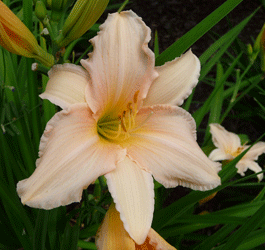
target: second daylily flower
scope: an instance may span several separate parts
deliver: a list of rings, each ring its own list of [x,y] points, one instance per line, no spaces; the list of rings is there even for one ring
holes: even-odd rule
[[[89,55],[89,59],[80,61],[84,68],[71,64],[58,65],[53,67],[49,74],[50,79],[41,98],[49,100],[62,108],[48,123],[41,139],[36,169],[32,176],[18,183],[17,189],[23,203],[33,207],[48,209],[80,201],[83,190],[101,175],[106,177],[109,190],[113,198],[126,230],[134,241],[139,245],[143,244],[151,227],[154,207],[154,186],[152,176],[167,188],[180,185],[199,190],[208,190],[220,185],[220,179],[217,173],[221,165],[209,160],[196,142],[196,124],[191,114],[173,104],[181,105],[198,81],[200,66],[198,58],[190,51],[181,57],[160,67],[154,67],[155,60],[154,54],[148,47],[150,36],[150,30],[138,16],[130,10],[124,12],[111,14],[101,27],[97,36],[91,40],[95,50]]]
[[[225,128],[218,124],[210,124],[210,131],[212,135],[212,139],[214,144],[217,148],[212,151],[209,156],[210,159],[215,161],[228,160],[232,160],[242,153],[245,150],[250,146],[246,145],[241,145],[240,137],[236,134],[227,131]],[[250,169],[256,173],[262,171],[261,167],[255,162],[260,154],[265,153],[265,142],[258,142],[248,151],[236,165],[237,171],[241,176],[246,175],[243,173]],[[260,182],[263,178],[263,174],[256,175]]]
[[[119,249],[132,250],[178,250],[166,242],[156,231],[151,228],[148,233],[147,237],[144,243],[138,246],[131,238],[125,230],[122,222],[120,218],[120,213],[115,209],[115,205],[111,203],[111,205],[105,216],[105,217],[97,233],[96,240],[97,250],[115,250]]]

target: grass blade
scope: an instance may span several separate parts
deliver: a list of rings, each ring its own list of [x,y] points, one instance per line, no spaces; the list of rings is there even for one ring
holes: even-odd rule
[[[219,7],[209,15],[197,25],[184,35],[174,43],[167,49],[157,57],[156,61],[156,65],[158,66],[163,64],[167,61],[170,61],[179,56],[183,53],[202,36],[208,31],[223,18],[230,12],[240,3],[243,1],[241,0],[227,0],[226,2]]]

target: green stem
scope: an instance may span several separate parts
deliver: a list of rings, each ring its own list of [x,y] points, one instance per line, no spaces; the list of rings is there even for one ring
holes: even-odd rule
[[[129,0],[125,0],[117,12],[120,13],[125,7],[129,2]]]
[[[31,70],[31,66],[33,62],[32,58],[31,59],[26,60],[26,67],[28,78],[28,88],[29,102],[29,106],[32,111],[30,122],[31,122],[31,126],[33,137],[34,142],[35,140],[35,145],[36,147],[39,143],[40,133],[39,129],[40,127],[40,119],[38,110],[36,108],[38,105],[38,99],[37,82],[36,73],[32,72]],[[32,10],[32,1],[30,0],[27,0],[23,1],[23,19],[25,24],[29,29],[31,32],[33,26],[32,15],[33,11]]]
[[[55,113],[56,111],[55,105],[47,100],[43,100],[42,105],[44,112],[44,116],[45,124],[48,122]],[[37,71],[45,72],[47,74],[42,74],[42,91],[45,91],[48,80],[47,73],[48,72],[46,67],[41,66],[43,65],[38,65]],[[43,38],[41,38],[40,43],[41,48],[45,51],[47,51],[46,44],[46,40]],[[43,28],[40,23],[40,29],[42,29]]]
[[[34,147],[36,148],[39,144],[40,134],[40,126],[41,128],[40,121],[40,114],[38,106],[39,106],[38,90],[36,73],[31,70],[31,66],[33,62],[33,60],[32,59],[28,59],[27,61],[26,59],[27,67],[26,67],[28,78],[28,89],[29,101],[29,105],[31,112],[30,124],[33,137]]]

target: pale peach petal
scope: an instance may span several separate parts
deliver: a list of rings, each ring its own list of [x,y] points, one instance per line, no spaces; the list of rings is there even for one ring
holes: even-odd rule
[[[120,212],[121,218],[124,224],[124,227],[134,241],[139,245],[144,242],[151,227],[154,207],[154,190],[153,179],[151,174],[141,169],[131,160],[126,156],[125,159],[117,164],[117,168],[113,171],[105,175],[107,181],[108,187],[116,205],[116,209]]]
[[[45,92],[39,96],[43,99],[48,99],[48,100],[64,109],[68,108],[71,104],[80,103],[85,103],[85,88],[89,83],[89,73],[80,66],[75,65],[66,63],[62,65],[55,65],[48,73],[50,79],[49,80],[46,87]]]
[[[116,116],[126,109],[128,102],[133,102],[135,93],[139,90],[138,101],[145,97],[152,82],[158,73],[154,70],[154,54],[148,47],[148,43],[150,39],[150,29],[144,23],[141,18],[131,11],[123,11],[125,12],[110,14],[104,24],[100,26],[100,33],[90,41],[94,47],[94,51],[89,56],[89,60],[81,60],[81,64],[88,70],[92,80],[92,84],[87,86],[86,95],[86,99],[92,111],[98,116],[102,114]]]
[[[209,125],[210,127],[210,132],[212,135],[212,140],[215,146],[221,150],[225,151],[224,152],[224,153],[232,155],[236,153],[239,147],[241,147],[241,144],[239,136],[234,133],[226,131],[224,127],[219,124],[214,123]]]
[[[155,179],[166,187],[173,187],[180,185],[198,190],[205,190],[214,188],[220,184],[220,179],[217,173],[220,169],[220,164],[212,161],[203,153],[196,141],[195,136],[195,123],[190,114],[183,109],[176,106],[164,105],[156,105],[154,106],[142,108],[137,115],[138,123],[139,128],[133,133],[128,141],[124,143],[123,147],[127,147],[127,154],[138,163],[140,167],[152,173]]]
[[[259,142],[252,146],[252,147],[244,156],[243,158],[245,159],[252,160],[253,160],[253,161],[258,159],[258,158],[261,154],[265,153],[265,142]]]
[[[147,239],[149,240],[149,244],[154,247],[155,250],[177,250],[176,248],[172,246],[163,239],[156,231],[151,228],[148,234]],[[147,248],[138,248],[144,250]],[[149,249],[148,247],[147,249]]]
[[[188,52],[182,55],[182,56],[164,64],[165,65],[156,68],[159,74],[159,77],[155,79],[153,83],[150,88],[146,98],[143,105],[148,106],[156,104],[163,104],[182,105],[183,101],[191,94],[192,90],[198,82],[199,75],[200,69],[200,62],[198,58],[189,50]]]
[[[249,169],[256,173],[262,171],[262,168],[255,162],[251,160],[242,159],[236,164],[236,168],[238,169],[237,173],[238,173],[242,176],[246,175],[243,173],[246,172],[248,168]],[[260,182],[263,178],[263,173],[259,174],[257,176]]]
[[[97,233],[96,238],[96,245],[98,250],[117,250],[121,249],[128,250],[135,250],[135,244],[134,242],[124,228],[123,223],[120,218],[120,213],[115,209],[115,205],[113,204],[112,204],[106,214],[102,224],[101,225]]]
[[[50,209],[71,203],[80,201],[83,190],[97,178],[101,175],[105,174],[115,169],[115,164],[125,157],[125,152],[118,146],[110,144],[100,138],[97,133],[96,124],[91,112],[86,104],[73,104],[69,110],[64,110],[56,114],[48,123],[41,139],[40,145],[39,158],[36,163],[37,167],[33,174],[27,179],[20,181],[17,186],[17,190],[23,204],[38,208]]]
[[[209,158],[210,159],[214,161],[230,160],[234,158],[232,155],[228,154],[227,154],[222,150],[218,148],[216,149],[215,149],[210,153]]]

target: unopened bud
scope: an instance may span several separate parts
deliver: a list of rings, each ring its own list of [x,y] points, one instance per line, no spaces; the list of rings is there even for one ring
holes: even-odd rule
[[[33,34],[30,31],[12,11],[1,1],[0,2],[0,45],[12,53],[20,55],[25,57],[34,58],[39,61],[46,66],[51,67],[54,63],[54,57],[48,53],[39,46],[37,41]]]
[[[37,1],[35,7],[35,15],[36,15],[38,19],[42,21],[46,16],[47,14],[47,10],[45,4],[41,1]]]
[[[109,1],[110,0],[77,0],[73,8],[65,22],[62,31],[61,35],[57,38],[57,44],[61,47],[68,45],[72,41],[80,37],[89,29],[93,26],[93,25],[103,13]]]

